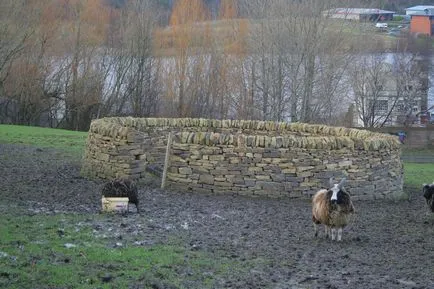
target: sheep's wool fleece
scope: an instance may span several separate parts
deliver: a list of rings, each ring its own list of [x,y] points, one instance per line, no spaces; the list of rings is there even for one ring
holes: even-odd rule
[[[332,191],[324,189],[317,192],[314,197],[312,201],[312,218],[314,223],[319,224],[324,224],[331,227],[343,227],[347,225],[349,220],[349,214],[354,213],[354,208],[349,196],[345,191],[341,191],[339,196],[342,200],[338,200],[338,204],[331,204],[330,199],[331,199]]]
[[[106,197],[127,197],[129,198],[129,202],[134,204],[138,207],[138,195],[137,197],[138,191],[135,182],[127,179],[115,179],[105,184],[102,189],[102,195]]]

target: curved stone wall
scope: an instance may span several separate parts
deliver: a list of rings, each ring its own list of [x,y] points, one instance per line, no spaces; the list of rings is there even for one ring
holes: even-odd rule
[[[93,121],[90,128],[83,163],[82,172],[83,176],[103,178],[125,177],[139,179],[145,176],[147,167],[162,169],[166,152],[167,139],[170,131],[173,135],[167,177],[167,186],[172,189],[202,193],[214,193],[278,197],[309,197],[317,190],[327,186],[329,178],[333,176],[340,178],[345,175],[348,179],[347,188],[355,199],[366,199],[385,198],[403,190],[403,170],[400,157],[401,149],[398,139],[394,136],[355,129],[296,123],[232,120],[135,118],[104,118]]]

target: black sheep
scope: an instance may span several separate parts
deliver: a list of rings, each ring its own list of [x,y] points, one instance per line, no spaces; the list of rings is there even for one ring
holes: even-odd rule
[[[423,195],[426,200],[428,206],[432,213],[433,211],[434,213],[434,183],[429,185],[428,184],[424,184],[423,187]]]
[[[139,212],[139,208],[138,191],[137,187],[134,181],[127,179],[115,179],[103,185],[102,192],[102,196],[107,198],[114,197],[128,197],[130,203],[136,204],[135,205],[138,213]],[[128,210],[129,212],[129,207]]]

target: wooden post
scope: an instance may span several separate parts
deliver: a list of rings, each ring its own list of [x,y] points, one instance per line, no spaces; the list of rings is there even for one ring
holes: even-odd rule
[[[169,132],[167,143],[165,159],[163,171],[162,177],[161,188],[164,189],[165,187],[166,180],[168,167],[169,165],[170,152],[172,141],[172,132]]]

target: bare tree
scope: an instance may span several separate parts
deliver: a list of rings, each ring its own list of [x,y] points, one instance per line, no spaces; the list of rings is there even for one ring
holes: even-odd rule
[[[159,98],[161,89],[158,76],[161,64],[161,60],[153,55],[153,43],[152,34],[155,27],[157,19],[154,8],[151,1],[132,1],[128,7],[128,22],[129,32],[127,37],[131,65],[127,77],[126,93],[130,101],[132,115],[144,117],[155,116],[158,110]]]
[[[256,110],[261,112],[261,119],[286,120],[309,122],[332,122],[330,113],[337,110],[325,111],[326,107],[333,107],[340,103],[339,96],[345,68],[351,60],[351,40],[348,33],[354,25],[333,21],[324,17],[324,11],[338,7],[346,1],[293,1],[273,0],[268,2],[258,1],[242,1],[243,13],[252,16],[253,20],[250,47],[253,59],[250,73],[254,89],[252,93]]]
[[[363,38],[363,24],[327,18],[327,10],[338,7],[351,7],[350,0],[268,0],[220,0],[220,9],[214,8],[212,22],[204,0],[177,0],[171,13],[169,26],[157,27],[162,21],[154,0],[130,0],[120,8],[110,8],[104,0],[71,0],[62,2],[51,0],[48,5],[24,0],[0,2],[0,107],[0,114],[9,111],[13,122],[36,124],[42,117],[49,120],[51,125],[86,131],[92,118],[111,115],[203,117],[255,119],[280,121],[285,120],[337,124],[349,105],[348,90],[354,94],[355,108],[365,126],[383,126],[393,117],[393,109],[414,110],[413,103],[427,88],[423,75],[427,70],[416,58],[421,54],[397,55],[392,65],[385,65],[385,55],[368,55],[373,49],[365,44],[367,37]],[[384,101],[388,94],[387,111]],[[390,92],[389,86],[394,87],[394,94]]]
[[[167,82],[166,80],[167,87],[166,100],[168,105],[171,104],[172,108],[169,114],[180,116],[187,116],[192,115],[192,111],[196,109],[195,104],[198,94],[190,94],[188,90],[193,88],[195,84],[193,79],[198,76],[194,74],[200,73],[203,68],[205,54],[199,52],[202,47],[207,43],[207,39],[204,39],[206,30],[209,23],[200,23],[210,18],[209,14],[202,0],[189,1],[185,0],[179,0],[175,2],[170,21],[169,34],[171,37],[174,49],[173,62],[168,63],[168,70],[166,70]]]
[[[397,121],[400,124],[407,126],[413,124],[416,120],[418,114],[427,110],[428,78],[426,69],[424,69],[425,65],[423,62],[427,60],[421,56],[413,53],[395,53],[393,56],[393,71],[398,101],[396,109],[399,113]]]
[[[1,1],[0,4],[0,84],[0,105],[5,108],[1,110],[4,115],[0,119],[10,120],[19,105],[19,100],[16,99],[11,84],[14,80],[10,79],[11,70],[15,60],[21,56],[26,46],[26,43],[34,31],[34,24],[30,21],[24,21],[20,15],[20,14],[24,12],[26,7],[26,1]],[[6,91],[6,81],[9,81],[9,91]],[[12,115],[8,115],[9,111]]]
[[[55,36],[57,28],[54,24],[57,18],[50,13],[49,9],[37,2],[18,1],[12,2],[3,1],[1,5],[1,13],[5,12],[3,20],[1,24],[3,33],[0,42],[6,39],[7,43],[1,44],[0,53],[3,57],[1,61],[2,65],[0,72],[1,77],[0,84],[0,98],[4,98],[1,104],[5,106],[3,118],[15,123],[34,125],[55,126],[52,115],[52,108],[57,102],[58,92],[49,81],[53,75],[53,66],[49,56],[54,50]],[[8,36],[8,32],[14,34]]]
[[[329,32],[327,39],[323,39],[323,43],[321,45],[323,48],[316,57],[316,73],[314,84],[314,89],[313,98],[311,106],[312,116],[312,121],[316,123],[322,123],[334,125],[339,124],[343,125],[341,120],[344,114],[351,102],[347,97],[349,91],[348,87],[346,74],[349,66],[353,64],[355,60],[355,56],[350,45],[351,41],[346,34],[341,33],[339,26],[336,33]],[[341,43],[347,43],[344,45]]]
[[[380,127],[390,120],[390,116],[396,104],[397,100],[393,85],[390,82],[391,78],[391,65],[386,62],[386,54],[370,54],[366,55],[361,55],[358,60],[354,61],[349,70],[350,80],[353,90],[357,113],[359,118],[362,122],[364,127]]]
[[[56,58],[58,79],[61,85],[61,96],[62,100],[60,106],[64,106],[60,121],[60,126],[70,129],[79,130],[87,130],[92,119],[97,115],[99,103],[101,103],[102,93],[104,85],[104,72],[102,72],[103,65],[100,65],[103,58],[100,47],[105,41],[106,33],[105,28],[108,22],[108,11],[102,1],[74,0],[61,7],[60,15],[64,20],[63,25],[71,32],[65,40],[65,45],[62,56]]]

